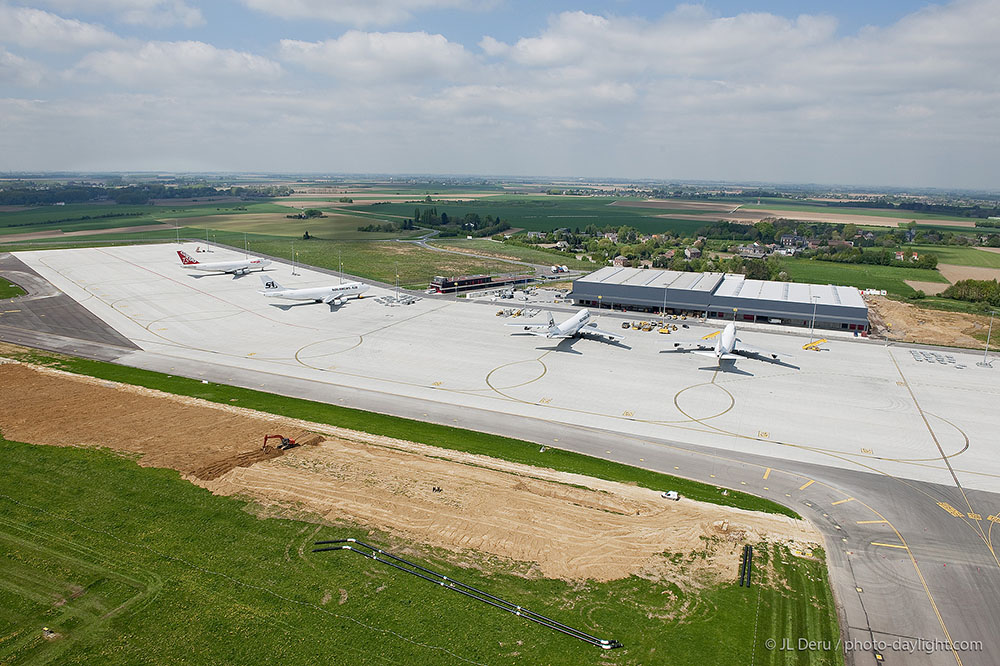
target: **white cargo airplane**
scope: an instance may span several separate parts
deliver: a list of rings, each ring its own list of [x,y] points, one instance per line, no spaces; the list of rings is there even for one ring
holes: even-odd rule
[[[569,319],[557,325],[551,312],[547,312],[548,324],[505,324],[511,327],[519,327],[533,335],[554,339],[565,339],[577,337],[587,334],[597,335],[606,337],[615,342],[623,340],[623,336],[598,329],[596,322],[590,322],[590,313],[587,309],[583,309]]]
[[[217,272],[227,274],[231,273],[235,276],[245,274],[253,270],[259,270],[263,271],[266,266],[270,265],[271,261],[266,259],[248,257],[242,260],[204,263],[198,261],[183,251],[178,250],[177,252],[184,267],[202,271]]]
[[[775,352],[752,347],[736,337],[735,323],[728,323],[722,331],[717,331],[703,337],[699,340],[691,342],[679,341],[674,343],[674,347],[678,348],[685,345],[693,345],[697,347],[692,353],[716,358],[719,362],[726,361],[734,361],[742,357],[769,357],[774,360],[779,360],[781,355]],[[714,344],[707,341],[714,340]]]
[[[369,289],[369,285],[358,282],[350,282],[332,286],[299,288],[285,288],[272,278],[261,274],[260,278],[265,288],[258,292],[269,297],[300,301],[313,301],[339,307],[350,297],[362,298],[362,293]]]

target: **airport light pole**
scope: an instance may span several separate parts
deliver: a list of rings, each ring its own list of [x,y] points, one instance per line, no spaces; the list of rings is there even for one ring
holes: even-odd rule
[[[815,322],[817,306],[819,297],[818,294],[810,297],[814,304],[812,319],[810,330],[810,344],[813,340],[813,334]]]
[[[983,367],[992,367],[990,362],[987,359],[991,335],[993,319],[996,311],[991,310],[990,325],[989,325],[987,341],[986,342],[986,347],[984,353],[983,361],[977,363],[978,366]]]
[[[294,239],[291,242],[291,248],[292,270],[292,275],[297,275],[296,270],[296,254],[294,248]]]

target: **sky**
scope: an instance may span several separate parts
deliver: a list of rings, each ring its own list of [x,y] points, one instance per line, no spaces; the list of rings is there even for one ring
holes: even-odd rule
[[[145,171],[450,174],[597,179],[711,180],[1000,190],[1000,0],[911,1],[720,0],[683,4],[633,0],[577,1],[459,0],[0,0],[0,171]]]

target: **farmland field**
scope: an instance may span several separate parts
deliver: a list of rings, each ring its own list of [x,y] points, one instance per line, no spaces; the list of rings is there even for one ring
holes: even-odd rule
[[[300,237],[307,231],[317,238],[329,240],[377,240],[415,235],[413,231],[390,233],[357,231],[358,227],[380,222],[371,218],[346,214],[326,213],[325,217],[308,219],[291,219],[286,217],[291,211],[285,207],[281,213],[253,213],[183,218],[182,223],[189,227],[199,227],[222,231],[236,231],[277,236]]]
[[[796,202],[787,203],[747,203],[742,205],[741,209],[754,210],[765,210],[794,211],[816,213],[827,213],[833,216],[847,215],[883,217],[907,220],[961,222],[972,228],[977,218],[950,217],[946,216],[905,210],[895,210],[876,208],[830,206],[820,203]]]
[[[416,206],[422,209],[432,207],[452,217],[461,217],[468,213],[476,213],[482,216],[491,215],[509,223],[512,227],[535,231],[547,231],[565,227],[582,229],[591,224],[601,227],[610,226],[618,227],[626,225],[645,233],[656,233],[670,230],[683,235],[692,235],[712,219],[706,221],[665,218],[663,210],[612,204],[622,199],[606,197],[500,195],[466,202],[396,203],[347,206],[350,210],[412,217]]]
[[[60,231],[65,232],[129,227],[161,223],[172,224],[177,221],[192,218],[202,221],[217,216],[229,216],[270,213],[289,213],[289,208],[270,203],[227,203],[202,204],[186,203],[173,206],[94,204],[76,204],[61,206],[43,206],[14,211],[0,212],[0,235],[5,235]]]
[[[911,268],[899,268],[886,266],[840,263],[802,259],[781,258],[782,270],[788,273],[790,281],[795,282],[852,286],[862,289],[883,289],[900,296],[912,296],[916,291],[904,282],[906,280],[942,283],[947,283],[946,279],[935,270]]]
[[[1000,269],[1000,253],[996,253],[969,247],[941,245],[906,245],[903,250],[918,252],[920,255],[933,254],[938,257],[939,263],[965,266]]]
[[[573,270],[595,270],[601,267],[601,264],[583,260],[577,260],[573,254],[557,254],[538,249],[503,243],[486,239],[442,239],[430,241],[431,245],[454,250],[465,251],[522,261],[542,265],[566,265]]]
[[[398,269],[400,287],[425,290],[434,275],[452,276],[483,273],[522,273],[531,269],[499,259],[485,259],[435,251],[414,244],[391,241],[339,241],[312,240],[295,242],[297,261],[314,266],[337,270],[339,260],[343,260],[343,269],[346,273],[391,284],[395,283]],[[290,259],[291,245],[288,240],[261,240],[253,239],[250,250]]]

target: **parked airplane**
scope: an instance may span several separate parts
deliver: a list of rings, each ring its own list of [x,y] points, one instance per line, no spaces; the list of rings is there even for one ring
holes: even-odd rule
[[[282,286],[269,276],[260,275],[264,288],[260,293],[270,297],[301,301],[314,301],[318,303],[325,303],[332,306],[341,306],[350,297],[362,298],[362,293],[369,289],[369,285],[358,282],[349,282],[333,286],[298,288],[286,288]]]
[[[583,309],[569,319],[557,325],[551,312],[547,312],[548,324],[506,324],[507,326],[518,327],[531,334],[552,339],[564,339],[576,337],[588,334],[604,336],[613,341],[623,340],[623,336],[598,329],[596,322],[590,322],[590,313],[587,309]]]
[[[270,265],[271,261],[266,259],[248,257],[241,260],[218,262],[202,263],[192,257],[185,252],[178,250],[177,252],[181,260],[183,266],[196,270],[225,273],[226,274],[231,273],[235,275],[245,274],[253,270],[263,270],[266,266]]]
[[[728,323],[722,331],[716,331],[696,341],[691,342],[679,341],[674,343],[674,347],[678,348],[687,345],[693,345],[697,347],[692,353],[716,358],[720,361],[734,361],[742,357],[769,357],[774,360],[779,360],[781,355],[777,353],[753,347],[745,343],[736,336],[735,323]],[[705,341],[714,340],[714,344]]]

